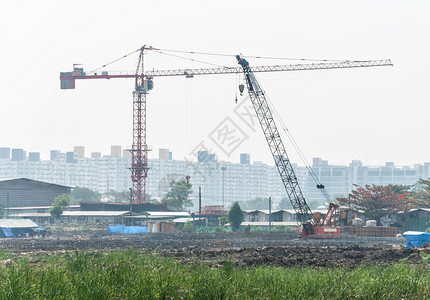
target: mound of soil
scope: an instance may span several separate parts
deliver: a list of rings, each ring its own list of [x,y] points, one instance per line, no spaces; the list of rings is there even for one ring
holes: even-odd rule
[[[95,231],[97,232],[87,231],[78,232],[67,232],[63,234],[59,233],[55,236],[51,236],[47,238],[12,238],[0,239],[0,249],[6,250],[12,252],[43,250],[49,251],[62,250],[85,249],[100,249],[155,248],[166,249],[190,247],[198,247],[205,249],[257,247],[294,246],[323,247],[335,246],[340,247],[356,246],[357,245],[370,247],[374,246],[390,248],[394,245],[404,245],[404,239],[388,238],[374,238],[364,237],[344,236],[340,239],[303,239],[297,238],[296,233],[280,233],[276,232],[268,233],[178,233],[166,233],[131,235],[109,235],[105,232]]]

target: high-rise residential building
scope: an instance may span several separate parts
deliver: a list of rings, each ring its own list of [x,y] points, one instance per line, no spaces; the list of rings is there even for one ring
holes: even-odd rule
[[[66,152],[66,163],[77,163],[78,159],[77,161],[77,153],[73,152]]]
[[[114,157],[121,157],[122,155],[122,146],[114,145],[112,145],[111,148],[111,155],[109,156]]]
[[[10,148],[6,147],[0,147],[0,159],[10,159]]]
[[[171,151],[170,153],[169,149],[159,149],[159,159],[162,159],[167,160],[171,159]]]
[[[131,152],[127,149],[123,149],[123,153],[122,157],[127,158],[131,158]]]
[[[77,155],[78,158],[84,158],[85,156],[85,147],[83,146],[74,146],[74,151]]]
[[[95,159],[99,158],[103,157],[102,156],[101,152],[91,152],[91,158]]]
[[[240,156],[240,164],[250,164],[250,154],[246,153],[241,153]]]
[[[12,149],[12,161],[21,161],[25,159],[25,151],[22,149]]]
[[[147,193],[154,198],[163,198],[172,180],[183,180],[189,175],[193,191],[192,197],[197,205],[199,187],[202,188],[202,205],[220,205],[224,202],[227,207],[236,201],[242,202],[252,200],[258,197],[265,198],[272,197],[274,209],[283,197],[287,197],[284,187],[276,167],[260,162],[247,163],[241,154],[241,163],[234,163],[217,161],[214,155],[204,151],[199,152],[197,162],[170,159],[171,151],[164,151],[159,159],[148,159],[149,170],[147,180]],[[41,160],[38,152],[30,152],[27,160],[23,149],[14,149],[12,159],[0,159],[0,178],[22,177],[64,185],[86,187],[95,191],[104,192],[109,190],[126,191],[132,186],[130,169],[131,163],[131,158],[96,155],[91,154],[92,158],[78,158],[75,152],[60,153],[59,151],[51,151],[51,160]],[[345,197],[356,184],[362,186],[373,183],[378,185],[399,184],[411,185],[417,182],[419,178],[430,178],[430,163],[418,164],[412,167],[408,166],[397,166],[392,162],[388,162],[384,165],[376,167],[364,166],[360,160],[354,160],[348,165],[332,165],[327,161],[317,157],[313,162],[311,170],[316,178],[325,186],[325,190],[333,197]],[[308,202],[315,204],[321,204],[326,201],[310,175],[307,168],[293,164],[295,174]]]
[[[216,161],[216,159],[215,154],[211,154],[207,151],[198,151],[198,162],[202,163],[203,162]]]
[[[60,158],[60,150],[50,150],[50,160],[53,161],[54,161]]]
[[[29,161],[36,162],[40,161],[40,153],[38,152],[29,152],[28,159]]]

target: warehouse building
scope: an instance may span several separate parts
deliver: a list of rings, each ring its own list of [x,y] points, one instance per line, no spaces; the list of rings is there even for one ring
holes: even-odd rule
[[[4,206],[5,208],[20,207],[33,207],[50,206],[53,204],[56,197],[63,194],[69,194],[70,190],[70,187],[61,185],[38,181],[25,178],[16,178],[14,179],[0,179],[0,201]]]

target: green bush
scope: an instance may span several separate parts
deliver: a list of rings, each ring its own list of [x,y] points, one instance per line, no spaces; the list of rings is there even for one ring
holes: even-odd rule
[[[193,223],[191,221],[187,221],[184,225],[182,229],[182,231],[187,232],[195,232],[195,228]]]
[[[224,226],[217,226],[219,227],[215,227],[215,232],[226,232],[226,230]]]

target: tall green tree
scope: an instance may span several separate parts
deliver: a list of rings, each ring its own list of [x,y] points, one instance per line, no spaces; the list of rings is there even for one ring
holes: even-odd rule
[[[381,217],[401,211],[405,211],[409,203],[413,202],[413,199],[410,197],[409,186],[397,185],[392,185],[382,186],[373,184],[371,185],[366,185],[363,187],[355,185],[356,189],[352,190],[348,198],[336,198],[340,203],[363,211],[366,218],[376,220],[379,226],[381,225],[380,220]]]
[[[242,222],[243,222],[244,218],[244,214],[238,202],[234,202],[228,214],[228,219],[231,225],[233,230],[235,231],[239,229]]]
[[[59,221],[63,222],[61,215],[63,214],[64,210],[65,207],[69,206],[70,202],[70,198],[68,194],[62,194],[64,195],[57,196],[55,199],[53,204],[50,209],[50,213],[53,218],[56,219],[61,220]]]
[[[174,180],[170,182],[168,191],[161,201],[162,203],[166,203],[169,208],[180,210],[184,210],[184,208],[193,206],[192,199],[189,197],[192,193],[192,185],[185,180],[175,181]]]

